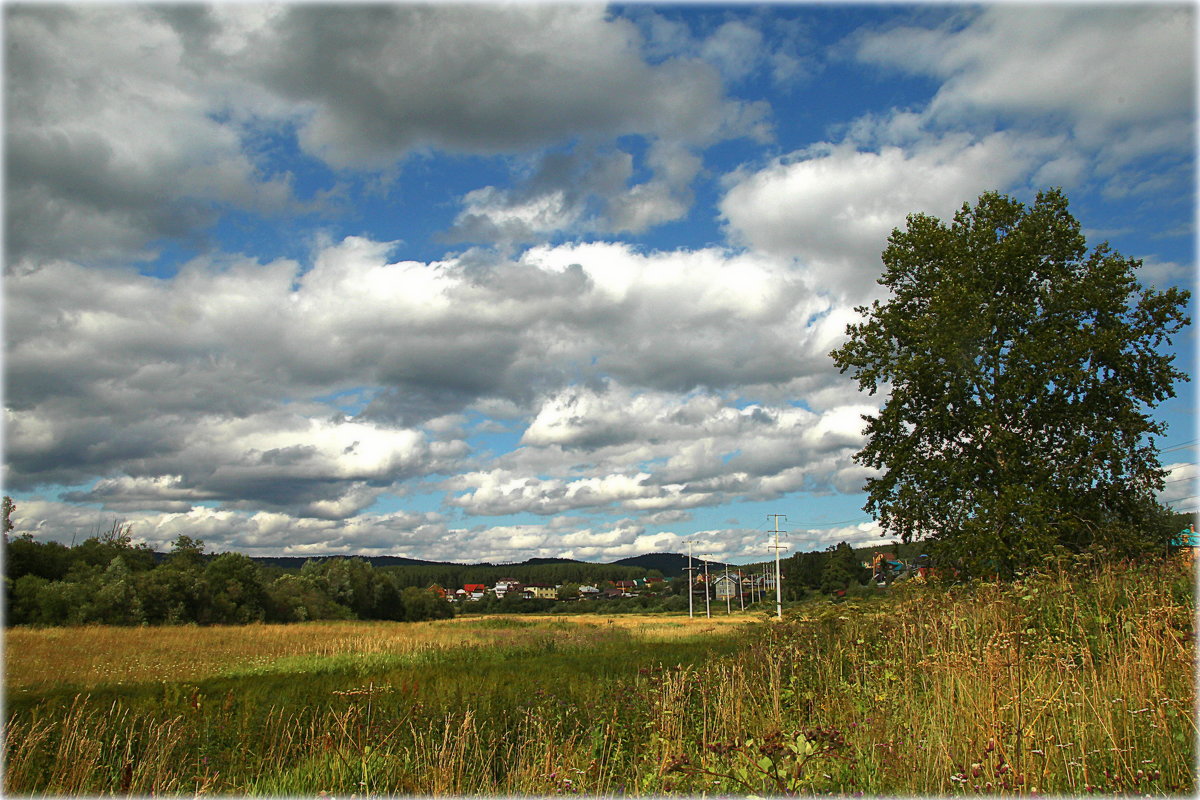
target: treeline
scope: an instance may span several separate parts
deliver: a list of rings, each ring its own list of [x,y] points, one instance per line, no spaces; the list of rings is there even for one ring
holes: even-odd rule
[[[577,562],[537,564],[489,565],[410,565],[382,567],[404,586],[426,587],[435,584],[450,590],[472,583],[484,584],[491,587],[500,579],[511,579],[524,584],[542,584],[554,586],[571,583],[587,585],[598,585],[603,582],[627,581],[647,577],[663,577],[660,571],[631,566]]]
[[[36,542],[30,534],[3,537],[7,624],[62,625],[95,623],[125,625],[156,624],[235,624],[335,619],[416,621],[452,617],[455,609],[427,588],[436,584],[450,591],[472,582],[491,586],[502,577],[525,583],[561,586],[563,599],[577,597],[580,584],[609,589],[615,581],[662,576],[658,571],[632,566],[576,562],[506,565],[413,565],[377,567],[360,558],[324,558],[308,560],[298,569],[264,565],[241,553],[206,554],[203,542],[181,534],[165,556],[131,540],[129,527],[114,523],[109,531],[70,547],[54,541]],[[600,599],[577,603],[488,595],[482,600],[458,605],[458,613],[593,613],[678,611],[687,610],[686,580],[672,579],[634,598]],[[844,543],[825,551],[795,554],[783,561],[784,600],[795,601],[866,583],[870,576],[852,547]]]
[[[864,548],[856,550],[845,541],[825,550],[796,553],[780,560],[780,570],[783,576],[782,595],[784,601],[793,602],[805,600],[816,595],[828,595],[837,591],[865,585],[872,579],[871,570],[861,566],[864,560],[869,560],[873,551],[883,549],[878,547]],[[774,575],[774,562],[748,565],[744,568],[755,574]],[[774,601],[774,589],[768,589],[769,600]]]
[[[36,542],[31,535],[4,536],[5,591],[7,603],[7,624],[64,625],[95,623],[123,625],[160,624],[242,624],[254,622],[290,622],[321,619],[348,619],[413,621],[452,617],[450,605],[429,591],[402,582],[391,571],[376,569],[363,560],[340,558],[308,562],[298,571],[263,567],[240,553],[205,554],[202,541],[179,535],[164,560],[144,545],[132,544],[128,529],[114,524],[112,530],[71,548],[55,542]]]
[[[871,578],[871,571],[861,566],[863,555],[855,551],[848,543],[843,542],[826,550],[793,554],[781,562],[781,568],[784,575],[783,592],[786,600],[801,600],[814,593],[827,594],[859,585],[865,585]]]

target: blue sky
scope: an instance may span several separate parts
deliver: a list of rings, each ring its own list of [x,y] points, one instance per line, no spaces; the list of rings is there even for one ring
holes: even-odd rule
[[[1040,188],[1062,186],[1089,239],[1141,260],[1144,284],[1195,288],[1195,11],[1192,5],[432,5],[10,5],[6,7],[5,490],[17,500],[17,529],[66,542],[126,520],[137,538],[162,548],[181,533],[248,554],[395,554],[435,560],[512,562],[545,555],[601,561],[687,546],[738,562],[764,559],[771,514],[783,514],[792,550],[879,541],[880,529],[862,512],[861,415],[879,408],[828,360],[859,305],[878,297],[879,252],[910,211],[946,217],[984,191],[1001,190],[1029,203]],[[1195,386],[1186,383],[1157,413],[1172,426],[1160,445],[1170,473],[1163,500],[1195,511]],[[1182,367],[1193,373],[1196,334],[1190,329],[1172,345]]]

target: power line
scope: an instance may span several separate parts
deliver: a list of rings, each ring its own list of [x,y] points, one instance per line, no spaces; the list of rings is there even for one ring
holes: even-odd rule
[[[795,523],[796,526],[802,526],[810,529],[815,528],[830,527],[839,525],[875,521],[872,517],[864,517],[853,519],[833,522],[813,523]]]

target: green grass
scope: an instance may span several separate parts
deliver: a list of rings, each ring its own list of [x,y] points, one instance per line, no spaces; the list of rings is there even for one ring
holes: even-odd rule
[[[677,631],[571,620],[480,619],[436,629],[462,644],[371,650],[372,638],[408,629],[373,626],[360,641],[362,652],[308,653],[235,661],[199,680],[37,685],[9,697],[4,793],[311,795],[315,794],[598,795],[854,793],[934,795],[991,793],[1191,795],[1195,791],[1195,605],[1191,574],[1176,563],[1082,569],[1069,569],[1010,585],[914,586],[838,604],[823,601],[805,605],[780,624],[757,618],[745,627],[716,628],[680,622]]]

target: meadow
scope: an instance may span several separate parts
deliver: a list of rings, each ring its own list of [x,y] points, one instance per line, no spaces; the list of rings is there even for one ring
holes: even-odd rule
[[[1176,561],[1129,565],[1074,564],[1013,583],[976,583],[964,586],[907,585],[838,603],[822,600],[791,609],[782,623],[758,614],[723,616],[469,617],[433,622],[327,622],[250,626],[7,629],[4,794],[473,795],[935,794],[1195,794],[1195,607],[1192,569]]]

